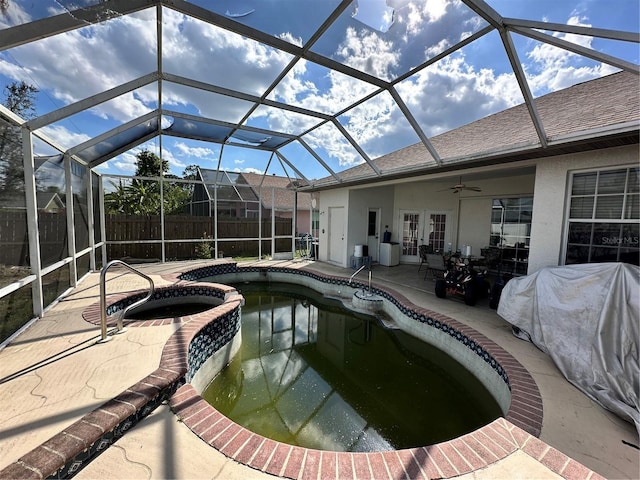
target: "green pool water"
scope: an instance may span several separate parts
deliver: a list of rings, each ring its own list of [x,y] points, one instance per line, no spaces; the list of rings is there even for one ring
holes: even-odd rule
[[[242,348],[230,363],[211,383],[203,394],[204,398],[232,420],[254,432],[278,441],[309,448],[336,451],[379,451],[428,445],[460,436],[490,422],[501,415],[500,408],[492,396],[474,376],[446,353],[401,331],[385,329],[371,316],[355,314],[342,308],[338,302],[328,301],[312,290],[292,284],[253,284],[236,286],[246,299],[242,312]]]

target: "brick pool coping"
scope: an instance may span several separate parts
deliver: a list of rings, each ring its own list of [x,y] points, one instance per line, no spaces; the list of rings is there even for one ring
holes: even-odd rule
[[[124,319],[123,324],[127,327],[148,327],[190,322],[197,315],[186,315],[147,320],[140,320]],[[115,305],[129,298],[134,298],[141,297],[147,293],[148,289],[141,289],[139,290],[116,293],[107,296],[106,301],[107,311]],[[82,316],[85,321],[95,325],[101,325],[100,301],[90,304],[82,313]],[[207,287],[218,292],[218,296],[222,302],[225,296],[236,292],[235,288],[222,284],[191,282],[189,285],[196,287]],[[178,281],[174,281],[173,284],[155,288],[155,296],[152,300],[163,297],[163,293],[174,289]],[[107,327],[115,327],[117,322],[116,315],[111,314],[107,316]],[[169,275],[168,277],[173,280],[175,275]]]
[[[242,301],[242,296],[232,294],[233,288],[228,287],[224,303],[205,312],[178,319],[172,318],[159,321],[129,322],[129,326],[150,326],[179,322],[183,325],[168,339],[163,349],[158,369],[30,452],[0,471],[0,478],[68,478],[126,432],[132,426],[168,398],[171,409],[201,439],[227,456],[254,469],[286,478],[359,479],[363,478],[388,479],[406,478],[417,479],[448,478],[482,469],[520,450],[562,477],[569,479],[599,479],[603,477],[538,439],[542,423],[542,400],[534,379],[518,361],[498,345],[471,328],[449,317],[417,307],[395,291],[387,289],[402,305],[428,315],[470,336],[496,359],[505,370],[511,387],[512,401],[506,416],[461,437],[433,445],[393,451],[361,453],[321,451],[280,443],[256,434],[233,422],[203,400],[191,384],[182,384],[189,367],[186,353],[194,337],[212,320],[210,312],[215,311],[219,318],[238,308]],[[92,305],[84,319],[94,320],[95,310]],[[110,303],[131,294],[109,296]],[[166,279],[179,280],[174,274]],[[343,278],[320,275],[326,278]]]

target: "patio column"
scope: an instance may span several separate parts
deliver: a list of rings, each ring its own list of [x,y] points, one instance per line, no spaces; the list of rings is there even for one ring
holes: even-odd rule
[[[90,254],[90,271],[96,271],[95,245],[95,232],[94,228],[95,222],[93,207],[94,209],[93,200],[93,186],[92,177],[93,173],[89,166],[86,166],[87,172],[86,178],[87,182],[86,188],[87,194],[87,209],[88,227]]]
[[[99,189],[99,196],[100,218],[100,223],[102,248],[102,265],[104,266],[108,263],[107,252],[106,219],[106,212],[105,208],[104,195],[103,178],[101,175],[98,177],[99,183],[98,187]]]
[[[70,264],[70,280],[73,287],[77,286],[76,248],[75,241],[74,205],[71,165],[71,159],[69,155],[65,153],[63,157],[64,167],[65,173],[66,207],[67,233],[68,253],[72,260]]]
[[[23,126],[21,129],[22,133],[23,165],[24,171],[26,206],[30,264],[32,274],[36,277],[32,284],[32,293],[33,313],[35,317],[42,317],[44,308],[43,303],[41,261],[39,238],[38,220],[36,194],[35,171],[33,153],[32,134],[30,130]]]

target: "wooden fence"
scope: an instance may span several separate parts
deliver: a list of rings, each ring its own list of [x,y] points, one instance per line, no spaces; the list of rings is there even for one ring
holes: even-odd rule
[[[29,249],[26,210],[7,211],[0,211],[0,264],[14,266],[29,266]],[[63,210],[55,213],[38,211],[38,226],[42,266],[48,266],[68,256],[68,244],[66,214]],[[86,237],[86,231],[82,234]]]
[[[160,216],[105,215],[109,259],[130,257],[140,259],[161,259],[161,227]],[[166,258],[180,260],[197,258],[202,254],[197,251],[199,243],[209,243],[213,249],[214,219],[210,217],[183,215],[165,216],[165,240],[203,240],[199,242],[167,242],[165,246]],[[29,250],[26,211],[0,211],[0,264],[11,266],[29,266]],[[227,256],[259,256],[259,219],[225,218],[218,220],[219,249]],[[65,212],[48,213],[40,211],[38,215],[39,236],[42,262],[44,267],[68,256],[68,243]],[[275,236],[292,236],[292,220],[288,218],[275,218]],[[271,219],[262,219],[262,248],[264,253],[271,253]],[[276,240],[276,251],[291,251],[291,239],[284,238]],[[81,244],[88,243],[86,228],[75,236]],[[132,243],[138,241],[155,241],[159,243]],[[248,239],[246,240],[225,240],[225,239]],[[126,242],[116,244],[108,242]]]
[[[107,249],[108,259],[125,258],[148,259],[161,259],[161,224],[159,215],[152,216],[106,215]],[[210,217],[185,215],[165,215],[165,240],[202,240],[198,242],[166,242],[165,247],[166,258],[170,260],[180,260],[201,258],[203,248],[198,244],[210,244],[212,257],[217,255],[214,249],[214,219]],[[218,240],[219,254],[226,256],[239,256],[256,257],[259,253],[259,229],[260,223],[259,219],[236,218],[224,218],[218,220]],[[275,236],[292,236],[292,220],[288,218],[275,218]],[[263,253],[271,253],[271,219],[262,219]],[[285,238],[276,240],[276,251],[291,251],[291,240]],[[158,243],[130,243],[140,241],[158,241]],[[114,244],[109,242],[127,242]],[[248,240],[236,240],[245,238]]]

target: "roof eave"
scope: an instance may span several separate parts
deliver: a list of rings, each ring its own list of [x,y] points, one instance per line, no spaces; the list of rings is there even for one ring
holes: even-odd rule
[[[568,134],[550,139],[546,148],[532,144],[514,146],[504,149],[459,157],[444,159],[441,165],[431,163],[428,167],[423,164],[383,172],[381,176],[370,176],[345,179],[339,184],[328,182],[322,185],[314,184],[310,186],[301,188],[300,191],[311,192],[347,187],[366,184],[371,184],[404,178],[409,174],[413,176],[433,174],[496,165],[501,165],[526,160],[532,160],[571,153],[575,153],[640,143],[640,121],[632,121],[621,124]]]

